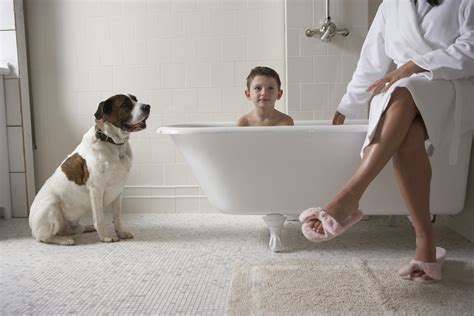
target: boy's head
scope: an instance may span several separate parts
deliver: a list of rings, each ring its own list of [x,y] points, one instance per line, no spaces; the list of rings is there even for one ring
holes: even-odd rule
[[[252,101],[258,108],[273,108],[276,101],[280,99],[283,93],[281,89],[281,82],[278,74],[273,69],[266,67],[257,67],[252,69],[247,78],[247,89],[245,90],[245,94],[248,100]]]
[[[253,68],[250,72],[246,79],[247,83],[247,89],[249,89],[253,79],[257,76],[259,75],[261,76],[265,76],[273,78],[276,80],[278,86],[278,90],[282,89],[281,88],[281,81],[279,76],[277,72],[269,67],[258,66],[254,68]]]

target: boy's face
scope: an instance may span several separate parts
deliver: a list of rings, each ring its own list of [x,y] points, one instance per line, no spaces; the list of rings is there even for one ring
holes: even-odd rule
[[[255,105],[255,106],[263,108],[270,107],[274,107],[275,102],[281,98],[283,92],[280,88],[279,90],[277,82],[274,78],[268,76],[256,75],[252,81],[249,89],[245,90],[245,94],[248,100],[252,101]]]

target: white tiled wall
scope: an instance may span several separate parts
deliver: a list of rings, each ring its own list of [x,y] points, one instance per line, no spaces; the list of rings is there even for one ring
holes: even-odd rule
[[[125,193],[124,207],[129,211],[182,212],[189,211],[215,211],[200,190],[195,179],[170,140],[166,137],[156,134],[155,130],[162,125],[194,121],[234,121],[252,108],[244,96],[245,79],[252,67],[265,64],[276,69],[286,87],[284,0],[87,0],[83,1],[45,0],[25,0],[26,15],[28,24],[30,68],[36,141],[37,149],[35,153],[36,181],[38,189],[64,158],[79,142],[84,132],[94,124],[93,115],[100,101],[116,93],[133,93],[140,100],[151,104],[152,108],[147,130],[133,135],[132,143],[135,159]],[[276,104],[280,110],[286,111],[285,99]]]
[[[28,92],[26,65],[26,58],[20,53],[23,42],[22,40],[24,32],[22,19],[16,19],[18,11],[22,11],[22,3],[18,0],[0,0],[0,61],[8,63],[10,66],[11,73],[3,78],[0,84],[4,85],[5,99],[6,120],[8,140],[8,144],[7,148],[1,148],[0,150],[8,150],[12,207],[12,213],[13,217],[25,217],[28,213],[28,204],[31,203],[33,194],[29,195],[29,190],[34,194],[34,187],[28,187],[28,181],[33,180],[33,176],[32,161],[30,161],[27,153],[32,153],[31,142],[31,130],[28,107]]]
[[[330,0],[330,12],[331,20],[340,28],[345,27],[349,29],[350,33],[348,37],[336,36],[328,43],[323,42],[317,37],[310,38],[305,36],[305,29],[310,28],[319,28],[325,18],[325,0],[292,0],[287,2],[287,11],[288,99],[289,114],[297,119],[331,119],[351,77],[356,65],[361,47],[369,26],[369,9],[367,0]],[[359,114],[360,118],[366,118],[368,112],[364,111]]]

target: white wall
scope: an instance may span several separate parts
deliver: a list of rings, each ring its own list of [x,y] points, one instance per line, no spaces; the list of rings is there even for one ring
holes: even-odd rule
[[[327,43],[322,41],[317,37],[305,37],[306,28],[319,28],[326,17],[325,0],[293,0],[287,2],[288,74],[288,106],[290,115],[297,119],[331,119],[340,100],[346,90],[347,83],[350,81],[358,59],[361,47],[370,26],[368,0],[330,0],[330,12],[331,20],[340,28],[345,27],[349,29],[350,33],[348,37],[337,36]],[[358,118],[367,118],[367,110],[365,109],[359,114]]]
[[[45,0],[25,0],[29,41],[30,67],[36,143],[37,149],[35,153],[36,183],[39,188],[66,156],[79,142],[83,133],[94,124],[93,115],[100,101],[116,93],[133,93],[140,100],[151,104],[152,108],[147,130],[133,135],[132,143],[135,159],[125,195],[137,197],[124,199],[125,208],[131,211],[179,212],[212,210],[185,163],[168,138],[154,133],[160,125],[194,121],[234,121],[251,108],[244,96],[245,79],[251,68],[257,65],[266,65],[274,68],[279,72],[285,88],[285,51],[284,0]],[[277,106],[285,111],[286,105],[283,99]]]
[[[28,217],[28,209],[33,200],[35,188],[34,183],[33,152],[31,133],[31,125],[27,66],[23,12],[23,2],[19,0],[0,0],[0,62],[9,64],[11,72],[0,83],[4,85],[5,97],[6,120],[8,139],[8,147],[0,149],[8,151],[10,185],[11,190],[12,212],[13,217]]]

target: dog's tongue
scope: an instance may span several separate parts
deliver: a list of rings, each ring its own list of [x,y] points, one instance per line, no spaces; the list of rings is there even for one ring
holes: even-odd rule
[[[144,121],[142,121],[138,123],[130,126],[129,129],[132,133],[133,132],[139,131],[146,128],[146,122]]]

